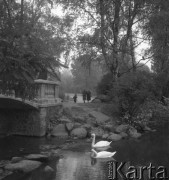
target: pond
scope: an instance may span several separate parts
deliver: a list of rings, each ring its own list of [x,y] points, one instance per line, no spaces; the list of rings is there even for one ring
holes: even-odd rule
[[[149,166],[151,162],[151,164],[156,167],[155,173],[156,173],[158,166],[164,166],[167,170],[169,175],[169,124],[162,124],[158,127],[156,132],[148,133],[144,134],[140,139],[129,139],[123,140],[116,142],[112,142],[111,147],[108,151],[115,151],[117,152],[114,157],[114,160],[98,160],[91,158],[91,144],[84,140],[78,141],[68,148],[61,151],[62,156],[58,159],[52,161],[48,164],[55,170],[55,175],[50,179],[53,180],[102,180],[111,179],[110,174],[110,170],[112,167],[112,161],[118,163],[118,167],[121,162],[126,163],[124,169],[121,171],[127,172],[126,167],[133,165],[134,167]],[[3,160],[11,159],[11,157],[16,156],[22,156],[26,154],[34,153],[38,153],[41,151],[41,147],[47,145],[60,145],[65,142],[56,138],[47,139],[45,138],[33,138],[14,136],[9,137],[0,138],[0,159]],[[39,169],[34,172],[23,176],[15,175],[4,179],[7,180],[50,180],[49,178],[45,177],[41,171],[41,169]],[[119,176],[117,179],[121,179]]]

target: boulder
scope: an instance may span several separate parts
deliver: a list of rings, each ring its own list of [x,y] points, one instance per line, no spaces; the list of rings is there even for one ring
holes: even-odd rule
[[[54,169],[47,165],[46,167],[45,165],[44,172],[47,173],[54,173]]]
[[[55,172],[53,168],[47,165],[48,166],[45,166],[42,173],[43,173],[44,180],[45,179],[49,179],[47,180],[51,179],[55,179]]]
[[[101,100],[96,98],[91,101],[93,103],[101,103]]]
[[[110,121],[110,117],[100,112],[96,111],[93,111],[89,113],[90,116],[95,118],[95,120],[97,123],[98,124],[105,124],[105,123]]]
[[[144,130],[144,131],[155,132],[156,130],[155,129],[151,129],[151,128],[145,125]]]
[[[128,128],[129,130],[129,125],[124,124],[120,124],[122,125],[117,126],[115,130],[117,133],[126,132],[127,132]]]
[[[24,159],[21,157],[12,157],[11,161],[12,163],[16,163]]]
[[[68,137],[68,133],[65,128],[65,125],[63,124],[59,124],[57,125],[52,129],[51,134],[53,136],[67,138]]]
[[[85,124],[81,126],[86,129],[88,131],[92,130],[91,129],[91,125],[89,124]]]
[[[28,154],[30,155],[25,156],[24,155],[25,159],[31,160],[34,160],[43,162],[47,162],[49,160],[49,156],[40,154]]]
[[[112,133],[111,134],[108,138],[108,139],[113,141],[117,141],[122,139],[122,136],[118,134]]]
[[[86,120],[84,116],[77,115],[79,116],[75,115],[77,116],[73,116],[74,121],[77,122],[82,123],[86,122]]]
[[[73,123],[66,123],[66,127],[68,131],[71,131],[73,129],[74,125]]]
[[[122,132],[119,134],[123,137],[121,138],[125,138],[128,137],[128,134],[124,132]]]
[[[97,137],[102,137],[104,133],[104,130],[102,128],[98,127],[93,127],[91,131],[91,135],[93,132],[96,136]]]
[[[76,128],[71,131],[71,136],[79,138],[85,138],[87,136],[87,132],[85,128]]]
[[[98,125],[97,124],[97,123],[94,117],[92,117],[88,116],[87,118],[86,116],[86,123],[91,125],[92,126]]]
[[[76,122],[75,124],[74,122],[74,128],[78,128],[82,126],[80,123]]]
[[[102,138],[105,139],[107,139],[109,136],[109,134],[105,133],[107,134],[103,134]]]
[[[10,163],[5,166],[5,169],[11,171],[15,171],[26,172],[24,173],[30,172],[36,169],[41,166],[42,163],[38,161],[26,160],[22,160],[16,163]]]
[[[110,97],[106,95],[101,94],[100,96],[99,94],[96,98],[101,100],[101,102],[109,102],[110,101]]]
[[[64,107],[63,110],[63,114],[69,117],[72,117],[71,109],[67,107]]]
[[[68,123],[72,121],[65,116],[63,116],[58,120],[62,123]]]
[[[114,131],[114,125],[112,124],[107,124],[104,126],[104,130],[106,130],[112,132]]]
[[[128,133],[131,137],[136,138],[137,138],[141,137],[141,133],[138,133],[136,129],[134,127],[130,127],[128,131]]]

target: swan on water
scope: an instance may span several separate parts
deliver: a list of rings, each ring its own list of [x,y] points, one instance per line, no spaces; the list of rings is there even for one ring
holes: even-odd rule
[[[93,158],[110,158],[114,156],[116,152],[110,152],[106,151],[96,152],[93,148],[92,151],[94,155]]]
[[[92,138],[92,148],[101,148],[105,147],[110,146],[110,145],[112,141],[111,142],[107,141],[100,141],[95,144],[95,139],[96,135],[95,134],[91,134]]]

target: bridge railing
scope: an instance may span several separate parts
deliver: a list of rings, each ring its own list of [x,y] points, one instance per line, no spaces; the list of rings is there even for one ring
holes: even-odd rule
[[[6,91],[5,93],[1,92],[0,93],[1,96],[9,97],[11,98],[15,98],[22,101],[30,101],[30,102],[42,105],[53,104],[55,104],[61,101],[59,97],[59,90],[60,82],[47,80],[40,79],[36,79],[38,80],[35,80],[36,90],[35,96],[32,97],[34,98],[24,98],[24,99],[17,95],[14,90]]]

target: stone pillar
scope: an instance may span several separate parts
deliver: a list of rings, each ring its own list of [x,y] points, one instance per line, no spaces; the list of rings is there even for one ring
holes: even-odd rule
[[[47,108],[45,107],[40,107],[39,110],[39,116],[40,120],[39,125],[39,134],[38,132],[39,136],[44,136],[46,134],[47,124],[46,120],[47,114]]]

